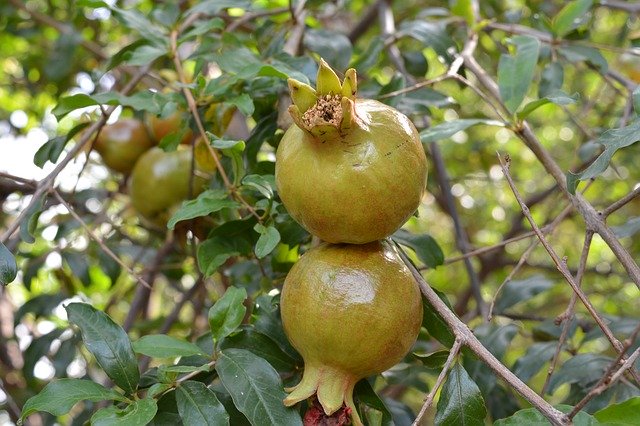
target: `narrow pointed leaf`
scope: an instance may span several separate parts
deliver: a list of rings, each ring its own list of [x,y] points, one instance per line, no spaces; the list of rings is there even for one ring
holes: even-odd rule
[[[298,412],[295,408],[286,408],[282,402],[286,395],[279,375],[268,362],[248,351],[240,349],[226,349],[221,352],[215,367],[222,383],[232,397],[234,404],[249,420],[253,425],[264,424],[286,426],[302,426],[302,421]]]
[[[229,416],[225,409],[216,396],[204,383],[193,381],[184,381],[176,390],[176,403],[181,419],[185,425],[220,426],[225,426],[229,425]]]
[[[183,356],[198,355],[206,355],[198,346],[190,342],[166,335],[159,334],[157,335],[147,335],[132,343],[134,352],[157,358],[167,358]]]
[[[209,310],[208,318],[214,342],[218,341],[231,333],[240,326],[246,312],[246,307],[242,304],[247,297],[246,289],[242,288],[238,288],[232,286],[227,289],[225,293]]]
[[[435,424],[439,426],[480,426],[485,424],[486,410],[482,396],[478,387],[471,379],[463,367],[457,362],[449,373],[448,377],[443,386],[437,406],[437,410],[435,420]]]
[[[72,303],[66,306],[69,321],[80,328],[83,341],[88,350],[94,355],[98,363],[109,377],[120,387],[128,393],[135,392],[140,377],[136,358],[130,341],[125,331],[118,325],[105,313],[97,310],[90,305],[83,303]]]
[[[3,243],[0,243],[0,285],[4,286],[12,282],[16,278],[17,272],[17,264],[14,256],[6,247]]]
[[[540,46],[540,41],[535,38],[527,36],[515,36],[512,40],[516,47],[516,52],[514,56],[505,54],[501,55],[498,68],[498,84],[501,97],[506,107],[511,113],[515,113],[526,95],[534,75],[534,73],[538,58]]]

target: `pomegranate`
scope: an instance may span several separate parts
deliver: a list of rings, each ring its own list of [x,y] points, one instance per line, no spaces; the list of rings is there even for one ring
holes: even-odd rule
[[[302,355],[305,365],[302,381],[292,389],[284,402],[288,407],[315,394],[326,415],[332,415],[344,405],[350,409],[354,424],[362,425],[355,408],[352,394],[355,384],[362,378],[383,372],[400,361],[404,357],[416,340],[422,322],[422,307],[419,288],[391,242],[384,240],[361,245],[340,244],[336,245],[324,243],[303,255],[290,271],[285,281],[281,297],[281,313],[284,329],[291,343]]]
[[[282,201],[292,217],[311,233],[328,242],[362,244],[384,238],[396,231],[417,209],[426,185],[427,167],[425,153],[415,127],[407,117],[395,109],[377,101],[356,98],[357,82],[355,69],[348,69],[342,85],[336,73],[322,60],[317,77],[317,89],[289,78],[289,86],[293,103],[289,110],[294,123],[286,132],[277,150],[275,175],[278,191]]]
[[[149,136],[145,127],[141,121],[134,119],[122,119],[114,123],[103,127],[98,136],[94,144],[94,149],[100,154],[105,165],[111,169],[125,174],[129,174],[133,168],[138,158],[155,145],[155,143]]]

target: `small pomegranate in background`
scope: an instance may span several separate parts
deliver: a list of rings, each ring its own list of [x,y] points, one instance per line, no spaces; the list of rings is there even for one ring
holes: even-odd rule
[[[426,156],[415,127],[407,117],[393,108],[374,100],[356,99],[357,81],[355,69],[347,70],[342,85],[336,73],[322,60],[317,77],[317,89],[289,78],[289,86],[293,103],[289,111],[295,123],[287,130],[277,150],[275,176],[279,194],[290,215],[309,232],[326,242],[362,244],[385,238],[400,228],[418,207],[426,185],[427,169]]]
[[[130,173],[139,157],[156,144],[150,137],[143,123],[136,119],[122,119],[114,123],[104,126],[101,130],[93,146],[94,149],[100,154],[105,165],[112,170],[126,174]]]
[[[303,255],[290,271],[285,281],[281,298],[281,313],[284,329],[291,343],[301,354],[305,363],[303,378],[284,401],[288,407],[315,394],[326,415],[332,415],[344,405],[349,408],[355,425],[362,424],[355,407],[352,394],[355,384],[362,378],[383,372],[397,363],[407,354],[417,338],[422,323],[422,303],[418,286],[393,245],[387,241],[378,241],[364,245],[322,244]]]

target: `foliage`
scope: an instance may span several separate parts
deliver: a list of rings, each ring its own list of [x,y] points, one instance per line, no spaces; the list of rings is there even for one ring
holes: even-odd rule
[[[574,416],[574,424],[637,424],[640,389],[637,361],[616,380],[597,388],[619,368],[617,338],[628,356],[638,351],[638,283],[632,274],[640,257],[639,222],[640,13],[634,2],[512,2],[456,0],[444,2],[208,0],[175,2],[76,0],[9,2],[0,4],[0,232],[0,424],[41,417],[43,424],[143,425],[148,424],[301,424],[308,404],[284,408],[284,389],[300,382],[303,359],[288,342],[279,317],[279,292],[288,270],[314,242],[283,208],[274,181],[276,147],[289,123],[287,78],[313,84],[320,56],[338,70],[357,68],[359,95],[387,103],[408,115],[417,126],[429,160],[428,192],[415,216],[393,236],[445,303],[472,329],[482,345],[549,403]],[[471,347],[455,352],[458,332],[425,298],[422,332],[411,353],[390,371],[357,383],[355,396],[361,416],[370,425],[410,425],[430,391],[437,401],[426,411],[425,424],[547,424],[538,404],[532,407],[517,395],[514,381],[500,380]],[[217,171],[206,175],[210,188],[167,211],[165,228],[139,218],[127,195],[127,176],[105,170],[88,135],[119,118],[170,117],[178,110],[190,117],[159,143],[164,150],[174,150],[188,130],[204,138],[216,157]],[[536,223],[580,284],[582,299],[572,300],[573,293],[532,233],[505,179],[495,152],[510,158],[511,173]],[[14,176],[21,152],[36,139],[39,145],[30,153],[35,166]],[[448,370],[440,389],[433,388],[443,367]],[[587,240],[588,259],[580,266],[583,240]],[[585,308],[586,299],[598,315]]]

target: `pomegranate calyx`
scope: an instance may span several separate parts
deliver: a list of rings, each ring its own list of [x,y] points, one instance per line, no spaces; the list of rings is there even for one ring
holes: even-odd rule
[[[325,61],[321,59],[316,81],[316,89],[302,82],[292,79],[287,80],[293,104],[288,110],[294,122],[298,127],[311,134],[323,142],[344,135],[352,127],[355,122],[354,106],[357,89],[357,77],[355,69],[348,69],[342,84],[334,71]]]

